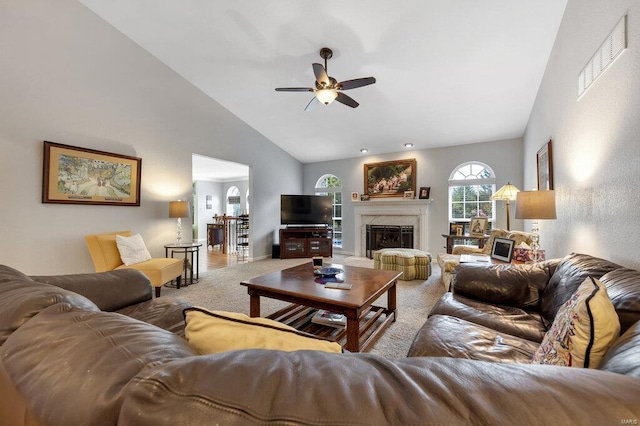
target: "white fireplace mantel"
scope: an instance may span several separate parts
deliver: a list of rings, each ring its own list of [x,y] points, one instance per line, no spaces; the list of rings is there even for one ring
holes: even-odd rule
[[[410,224],[414,226],[414,247],[421,250],[426,250],[428,243],[428,208],[432,200],[409,200],[397,198],[398,199],[385,199],[354,202],[355,241],[354,254],[364,258],[366,249],[365,237],[366,233],[366,225],[371,224],[394,224],[405,225]]]

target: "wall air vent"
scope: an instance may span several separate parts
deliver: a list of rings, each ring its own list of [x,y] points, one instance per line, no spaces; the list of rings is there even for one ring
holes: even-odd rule
[[[627,20],[626,14],[621,19],[580,73],[578,77],[578,98],[580,98],[585,92],[608,67],[613,61],[627,46],[627,30],[626,26]]]

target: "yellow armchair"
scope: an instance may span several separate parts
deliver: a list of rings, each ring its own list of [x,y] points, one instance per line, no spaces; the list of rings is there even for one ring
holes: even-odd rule
[[[96,272],[102,272],[120,269],[136,269],[144,273],[148,278],[155,290],[156,297],[160,296],[162,285],[176,278],[177,287],[179,288],[183,269],[183,260],[171,258],[155,258],[139,263],[127,266],[122,261],[117,247],[116,240],[116,235],[127,236],[133,235],[130,231],[120,231],[108,233],[88,235],[84,237],[87,246],[93,261]]]

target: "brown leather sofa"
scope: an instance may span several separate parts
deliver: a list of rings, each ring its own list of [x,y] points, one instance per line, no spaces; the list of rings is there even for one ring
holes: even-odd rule
[[[142,278],[131,271],[52,277],[28,277],[8,267],[0,268],[0,425],[89,425],[324,424],[382,425],[469,424],[615,424],[640,418],[639,326],[636,320],[610,351],[599,370],[462,359],[459,343],[444,357],[424,356],[392,360],[369,354],[330,354],[312,351],[285,352],[261,350],[232,351],[213,355],[197,355],[181,335],[181,324],[174,320],[182,302],[151,299],[151,288]],[[527,283],[525,290],[512,291],[505,287],[499,293],[506,298],[513,293],[531,305],[522,310],[535,312],[533,296],[561,265],[549,263],[543,268],[531,270],[532,278],[509,281]],[[446,346],[448,341],[467,341],[469,349],[482,351],[455,329],[442,328],[439,334],[421,332],[415,340],[412,356],[420,347],[427,352]],[[619,289],[638,287],[638,271],[616,276],[613,270],[610,282]],[[627,324],[638,316],[637,302],[620,296]],[[522,329],[531,334],[535,328],[528,322]],[[426,323],[449,314],[434,314]],[[514,315],[503,322],[509,324],[518,321]],[[428,337],[437,339],[429,345],[421,340]],[[461,298],[460,292],[444,297]]]
[[[600,279],[605,286],[618,315],[621,327],[619,339],[607,353],[598,369],[640,377],[640,271],[625,268],[606,260],[583,254],[572,254],[562,259],[556,259],[532,265],[501,264],[497,265],[462,264],[456,268],[452,284],[452,292],[444,294],[429,314],[429,318],[417,334],[407,356],[414,357],[451,357],[496,362],[529,363],[561,306],[572,296],[583,281],[589,276]],[[637,401],[640,408],[640,394]]]

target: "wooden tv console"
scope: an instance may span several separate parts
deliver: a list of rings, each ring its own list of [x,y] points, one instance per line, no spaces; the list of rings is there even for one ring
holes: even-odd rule
[[[293,258],[301,258],[317,256],[332,257],[332,229],[327,227],[289,227],[280,230],[280,256],[282,259]]]

